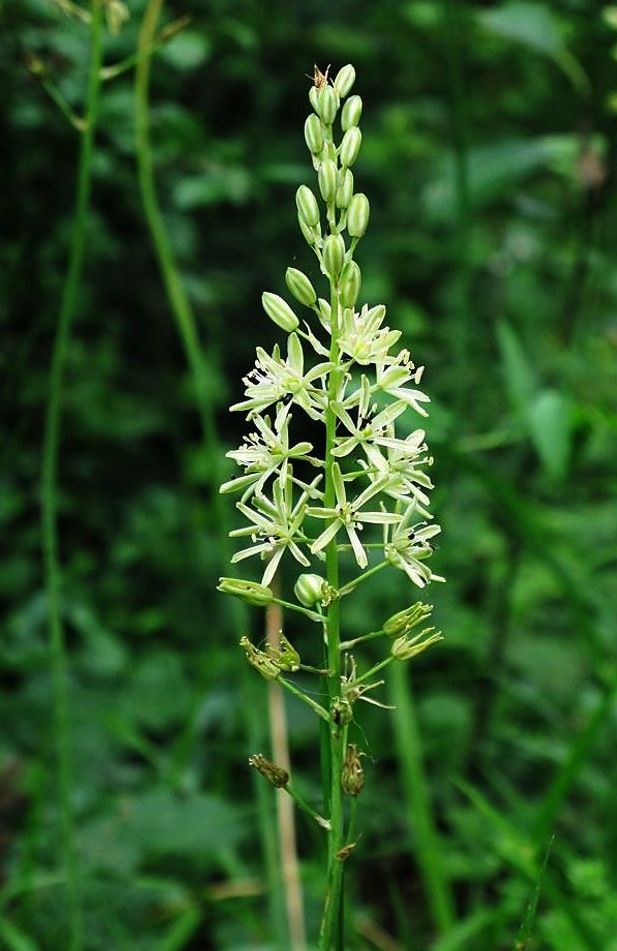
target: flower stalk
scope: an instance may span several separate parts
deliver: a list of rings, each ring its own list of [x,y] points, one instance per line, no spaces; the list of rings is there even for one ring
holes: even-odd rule
[[[219,589],[256,605],[277,603],[323,626],[323,649],[303,662],[289,638],[281,636],[281,649],[261,651],[244,634],[241,643],[249,663],[265,679],[278,684],[314,711],[320,721],[323,806],[319,811],[298,797],[288,779],[271,767],[270,773],[306,813],[326,829],[328,842],[324,906],[318,942],[319,951],[340,951],[344,947],[342,894],[344,863],[353,854],[358,801],[364,782],[360,747],[347,739],[356,728],[356,704],[361,700],[391,710],[372,694],[385,684],[373,678],[392,663],[399,667],[442,639],[432,626],[414,631],[430,617],[431,607],[418,601],[387,619],[379,630],[342,639],[345,599],[387,567],[403,572],[411,585],[421,588],[440,578],[427,565],[433,551],[431,540],[439,531],[429,510],[432,483],[426,471],[432,463],[422,429],[409,426],[414,414],[425,418],[428,396],[418,388],[424,368],[415,366],[407,349],[395,350],[401,334],[385,325],[386,307],[361,303],[362,275],[354,254],[370,223],[369,198],[355,190],[353,167],[361,149],[362,98],[354,94],[341,106],[355,82],[355,69],[347,64],[333,80],[316,68],[309,98],[312,108],[303,130],[326,214],[321,212],[315,191],[303,183],[295,194],[299,227],[328,286],[327,297],[318,297],[315,279],[294,267],[286,270],[285,281],[293,303],[271,290],[262,295],[263,310],[287,337],[284,357],[278,343],[270,354],[258,346],[255,368],[244,378],[245,398],[231,406],[256,427],[240,448],[227,453],[244,471],[221,486],[222,493],[241,493],[236,508],[245,521],[230,534],[248,543],[232,557],[232,564],[255,557],[265,562],[260,581],[223,578]],[[284,563],[295,562],[302,570],[292,587],[296,602],[273,595],[270,586]],[[379,638],[387,643],[387,654],[360,673],[351,649]],[[311,432],[322,426],[321,446],[293,439],[295,419],[304,415],[311,420]],[[292,680],[298,670],[318,676],[314,691],[299,689]],[[340,115],[342,137],[337,145],[334,125]],[[298,306],[307,308],[309,319],[302,320]],[[350,561],[358,567],[351,579]]]

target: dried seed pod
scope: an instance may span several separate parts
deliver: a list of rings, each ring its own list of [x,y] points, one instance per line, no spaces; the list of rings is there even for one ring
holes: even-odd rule
[[[254,768],[272,784],[275,788],[283,788],[289,783],[289,774],[287,770],[264,757],[261,753],[250,756],[248,762],[250,766]]]
[[[356,745],[351,743],[347,747],[345,759],[342,769],[341,778],[341,784],[345,794],[356,797],[360,794],[364,785],[364,772],[361,763],[360,754]]]

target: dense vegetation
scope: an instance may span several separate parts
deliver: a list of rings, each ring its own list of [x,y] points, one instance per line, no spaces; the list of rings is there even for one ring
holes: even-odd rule
[[[617,775],[611,740],[615,724],[617,331],[615,142],[617,9],[588,2],[410,2],[349,3],[175,2],[162,9],[161,28],[187,13],[192,19],[156,50],[135,88],[134,70],[103,74],[92,156],[92,194],[83,244],[84,260],[62,378],[58,518],[65,655],[51,637],[39,502],[52,358],[71,240],[80,132],[70,120],[85,112],[91,28],[69,0],[10,0],[1,8],[2,168],[2,383],[4,418],[1,511],[4,545],[0,589],[3,606],[0,777],[0,943],[13,951],[93,949],[262,951],[287,948],[283,887],[273,888],[274,792],[245,766],[248,754],[270,750],[264,692],[237,645],[241,633],[263,636],[262,611],[239,615],[214,588],[227,569],[224,530],[234,507],[216,488],[233,470],[224,453],[241,441],[242,419],[228,414],[258,344],[269,346],[279,333],[260,311],[261,290],[285,293],[282,275],[287,264],[315,273],[309,250],[297,230],[293,194],[309,176],[302,131],[313,65],[355,63],[365,114],[358,186],[371,197],[371,227],[358,250],[366,301],[387,301],[389,325],[401,329],[433,401],[427,436],[435,458],[433,507],[443,532],[431,566],[449,580],[429,591],[445,641],[390,678],[380,697],[398,708],[390,716],[366,706],[354,741],[363,748],[366,784],[358,803],[363,834],[346,869],[347,949],[613,951],[617,946]],[[347,636],[371,630],[414,594],[403,575],[384,573],[358,598]],[[317,804],[319,746],[311,714],[291,700],[286,716],[298,787]],[[162,226],[180,273],[180,306],[166,290],[143,201],[148,115]],[[323,890],[318,830],[296,817],[308,932],[316,933]],[[133,56],[147,4],[136,0],[117,34],[104,27],[105,67]],[[69,748],[71,770],[64,805],[57,756]],[[293,627],[298,647],[315,635],[309,623]],[[63,682],[68,685],[69,717],[57,716]],[[357,654],[364,664],[376,661],[370,642]],[[122,5],[106,3],[106,15],[121,21]]]

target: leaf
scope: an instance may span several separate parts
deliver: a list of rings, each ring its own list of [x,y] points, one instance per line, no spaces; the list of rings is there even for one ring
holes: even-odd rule
[[[193,69],[207,61],[211,52],[210,44],[204,36],[194,31],[184,31],[175,36],[169,43],[160,50],[158,55],[168,63],[178,69],[183,70]]]
[[[3,942],[3,947],[6,947],[7,951],[38,951],[38,945],[22,931],[8,921],[5,917],[0,917],[0,936]]]
[[[531,939],[533,926],[534,925],[542,882],[554,840],[554,835],[550,840],[547,846],[542,864],[540,868],[518,932],[514,947],[515,951],[525,951],[528,947]]]
[[[530,437],[546,472],[552,479],[561,480],[567,475],[572,450],[572,409],[570,400],[563,394],[553,389],[545,389],[540,392],[529,405],[527,414]]]
[[[506,387],[512,408],[523,421],[526,417],[528,407],[535,393],[537,385],[533,369],[521,344],[516,333],[510,324],[502,320],[497,329],[497,339],[500,347]]]
[[[589,87],[589,79],[580,64],[570,52],[565,44],[558,19],[547,5],[523,0],[513,0],[499,7],[478,13],[478,20],[483,27],[496,35],[520,44],[554,61],[564,72],[578,91],[587,91]]]

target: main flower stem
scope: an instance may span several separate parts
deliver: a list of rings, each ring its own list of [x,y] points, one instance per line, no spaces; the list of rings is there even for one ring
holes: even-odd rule
[[[329,806],[330,830],[328,836],[328,863],[326,892],[319,944],[320,951],[330,951],[338,928],[340,909],[342,874],[342,862],[337,856],[343,846],[344,827],[343,796],[341,777],[344,754],[344,731],[341,724],[331,719],[329,727],[329,771],[330,779]],[[340,381],[338,336],[339,332],[339,288],[337,279],[331,279],[331,337],[330,360],[333,365],[329,380],[328,393],[328,405],[326,413],[325,486],[325,506],[331,508],[336,506],[333,472],[334,459],[333,452],[336,429],[336,417],[332,405],[337,397]],[[328,693],[332,712],[332,702],[339,695],[341,680],[340,625],[340,600],[337,596],[329,605],[326,620],[327,655],[329,672],[328,681]],[[334,590],[338,590],[339,578],[338,549],[334,538],[326,549],[327,582]]]
[[[100,87],[102,8],[99,0],[92,0],[90,28],[90,60],[85,118],[81,135],[76,194],[69,258],[52,355],[41,473],[41,524],[45,579],[48,599],[50,646],[62,837],[62,851],[68,897],[69,950],[78,951],[83,945],[83,925],[80,899],[79,874],[75,847],[74,824],[72,805],[72,764],[71,759],[66,647],[61,606],[61,574],[59,556],[57,514],[58,510],[58,462],[60,438],[63,382],[71,326],[76,312],[77,295],[83,269],[86,224],[90,197],[92,156]]]

